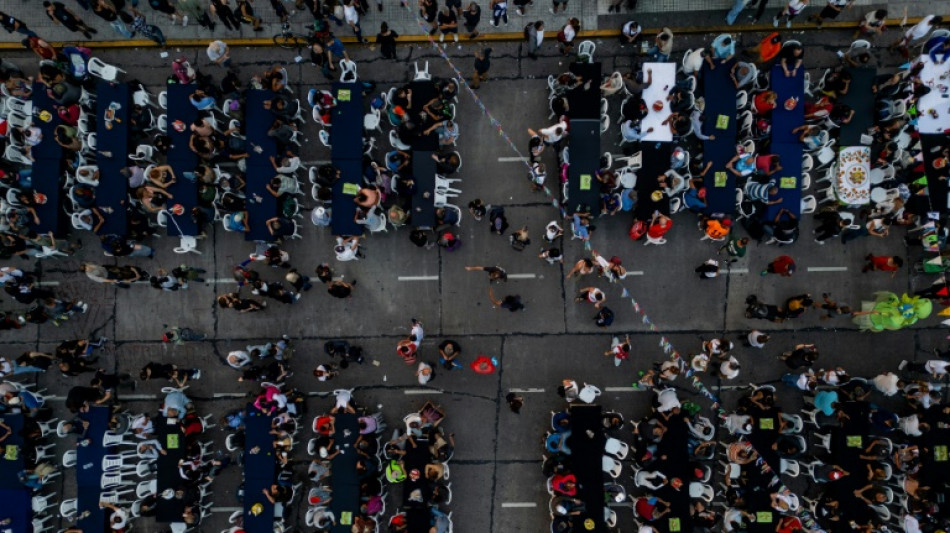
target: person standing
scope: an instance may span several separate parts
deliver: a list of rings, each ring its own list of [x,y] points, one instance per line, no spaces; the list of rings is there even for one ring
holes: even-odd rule
[[[818,27],[821,28],[825,19],[835,19],[844,9],[850,9],[854,2],[854,0],[828,0],[826,5],[819,14],[809,16],[806,20],[816,22]]]
[[[777,274],[783,277],[790,277],[795,272],[796,266],[795,262],[789,255],[781,255],[768,264],[767,268],[759,273],[763,276],[770,274]]]
[[[355,0],[347,0],[343,7],[344,11],[344,18],[356,36],[357,40],[362,43],[368,43],[367,39],[363,38],[361,31],[359,15],[355,4]]]
[[[753,4],[755,0],[735,0],[732,8],[727,14],[725,19],[728,25],[734,24],[740,13],[748,6]]]
[[[468,33],[468,38],[473,39],[477,38],[479,34],[477,27],[480,21],[480,17],[481,13],[480,8],[475,2],[471,2],[466,10],[462,12],[465,28]]]
[[[475,51],[474,73],[473,77],[472,86],[473,89],[478,89],[481,82],[487,80],[490,67],[490,59],[492,48],[486,47]]]
[[[537,58],[537,54],[543,41],[544,33],[544,22],[539,20],[534,23],[527,26],[526,30],[528,49],[528,56],[535,61]]]
[[[492,10],[492,19],[490,23],[493,27],[497,27],[500,21],[503,21],[506,26],[508,24],[507,7],[507,0],[492,0],[490,6]]]
[[[569,0],[552,0],[552,8],[548,10],[553,14],[557,16],[559,9],[561,13],[566,12],[566,7]]]
[[[862,269],[862,273],[866,273],[870,271],[879,271],[890,272],[892,279],[903,265],[903,261],[901,257],[897,256],[875,256],[869,253],[865,258],[865,264]]]
[[[711,279],[717,277],[720,271],[719,262],[710,258],[694,270],[698,275],[700,279]]]
[[[230,69],[231,64],[231,60],[229,46],[224,41],[216,40],[210,43],[206,51],[208,58],[214,63]]]
[[[228,30],[240,29],[240,22],[232,9],[228,4],[228,0],[210,0],[209,8],[212,14],[216,14],[221,21]]]
[[[557,35],[558,40],[562,46],[562,54],[565,55],[569,54],[573,49],[573,43],[580,28],[580,21],[576,18],[571,18]]]
[[[91,39],[93,34],[97,33],[97,30],[92,28],[87,25],[61,2],[51,2],[47,0],[43,2],[43,6],[48,17],[56,24],[62,25],[71,31],[82,33],[87,39]]]
[[[809,4],[810,0],[789,0],[784,9],[773,18],[773,26],[777,28],[782,18],[786,18],[786,28],[791,28],[792,20],[806,8]]]
[[[455,42],[458,43],[458,15],[447,3],[437,17],[438,27],[440,31],[439,42],[443,43],[446,35],[451,34]]]
[[[396,51],[396,40],[399,36],[396,32],[390,29],[387,22],[382,22],[380,26],[380,33],[377,34],[376,39],[377,45],[379,43],[381,55],[386,59],[398,59]]]
[[[748,248],[749,239],[745,237],[737,239],[731,236],[729,242],[721,247],[718,252],[719,255],[725,250],[730,258],[727,262],[732,263],[737,261],[745,256]]]
[[[659,62],[665,62],[669,60],[673,47],[673,31],[666,27],[665,26],[660,33],[656,36],[654,45],[651,49],[647,51],[647,55],[652,56],[654,61]]]
[[[757,2],[754,0],[746,7],[753,7],[758,6],[755,14],[752,18],[752,24],[757,23],[761,18],[770,0],[758,0]]]
[[[519,414],[524,402],[524,398],[522,396],[518,395],[513,392],[509,392],[506,396],[506,402],[510,410],[515,414]]]
[[[901,39],[894,42],[890,47],[891,50],[900,52],[904,57],[908,57],[909,53],[909,44],[920,39],[929,34],[932,28],[943,21],[942,17],[933,15],[927,15],[916,24],[905,32]]]

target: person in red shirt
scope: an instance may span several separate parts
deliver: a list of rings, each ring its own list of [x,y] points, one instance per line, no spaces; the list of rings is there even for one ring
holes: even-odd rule
[[[648,236],[653,239],[657,239],[663,237],[671,228],[673,224],[672,219],[656,211],[651,220],[647,233]]]
[[[875,256],[872,254],[868,254],[865,258],[865,264],[862,270],[863,274],[869,271],[880,271],[891,272],[891,277],[894,277],[899,270],[903,265],[903,259],[897,256]]]
[[[795,533],[800,532],[804,529],[801,520],[793,516],[783,516],[777,523],[775,532],[780,533]]]
[[[576,479],[575,475],[570,473],[566,474],[558,474],[553,476],[551,484],[554,491],[567,496],[575,496],[577,492]]]
[[[767,268],[761,272],[762,277],[771,273],[774,274],[778,274],[784,277],[789,277],[794,273],[796,266],[794,260],[789,256],[785,255],[781,255],[768,264]]]

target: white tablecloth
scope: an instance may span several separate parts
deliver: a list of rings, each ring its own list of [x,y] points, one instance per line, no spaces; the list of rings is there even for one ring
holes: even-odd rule
[[[946,61],[940,65],[934,64],[928,55],[923,55],[920,59],[924,65],[920,77],[924,84],[931,88],[931,92],[919,99],[917,107],[920,115],[918,122],[918,131],[923,134],[934,133],[941,133],[950,127],[950,61]],[[935,120],[930,114],[930,109],[937,109],[938,116]],[[941,91],[940,84],[947,88],[945,92]],[[939,78],[946,75],[944,79]]]
[[[858,147],[843,147],[839,153],[837,165],[837,173],[835,183],[835,190],[840,201],[845,204],[855,206],[868,204],[870,200],[870,148],[862,146]]]
[[[675,82],[676,68],[675,63],[665,62],[667,63],[643,63],[643,74],[646,78],[648,69],[652,71],[652,84],[643,91],[643,98],[649,111],[641,123],[641,131],[645,132],[652,127],[654,131],[644,136],[643,141],[672,141],[672,133],[668,124],[662,124],[670,115],[669,103],[666,99]],[[663,101],[664,107],[660,112],[654,111],[652,106],[655,101]]]

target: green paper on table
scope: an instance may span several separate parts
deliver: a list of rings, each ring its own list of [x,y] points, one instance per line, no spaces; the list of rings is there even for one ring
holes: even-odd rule
[[[718,115],[716,122],[716,128],[722,130],[728,128],[729,122],[729,117],[725,115]]]
[[[351,100],[351,91],[348,89],[339,89],[337,93],[337,100],[343,102],[347,102]]]
[[[340,523],[343,525],[351,525],[352,523],[353,516],[352,512],[348,511],[341,512]]]
[[[677,532],[681,531],[680,519],[675,517],[671,517],[673,518],[669,518],[669,531],[673,532]]]
[[[347,195],[356,196],[359,191],[359,185],[354,183],[344,183],[343,185],[342,192]]]
[[[774,429],[774,422],[775,422],[773,418],[764,418],[759,420],[760,429],[766,430],[770,430]]]
[[[580,190],[590,190],[591,186],[592,178],[590,174],[582,174],[580,177]]]
[[[5,446],[4,459],[13,461],[18,459],[19,455],[19,446],[13,444]]]
[[[756,513],[756,523],[772,523],[773,516],[771,511],[760,511]]]
[[[863,441],[862,436],[858,435],[849,435],[846,439],[846,443],[847,447],[851,447],[860,448],[863,446]]]
[[[938,462],[946,462],[948,459],[948,447],[945,445],[938,445],[934,447],[934,460]]]
[[[166,437],[166,448],[171,449],[178,449],[179,445],[179,436],[176,434],[168,434]]]
[[[714,187],[725,187],[728,181],[728,177],[725,171],[717,171],[714,175]]]
[[[780,188],[787,189],[793,189],[797,188],[797,179],[794,177],[782,177],[780,180]]]

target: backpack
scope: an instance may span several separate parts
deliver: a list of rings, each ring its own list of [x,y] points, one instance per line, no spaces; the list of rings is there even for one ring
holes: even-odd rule
[[[526,41],[530,40],[530,30],[533,25],[533,23],[529,23],[524,26],[523,33],[524,38]]]

